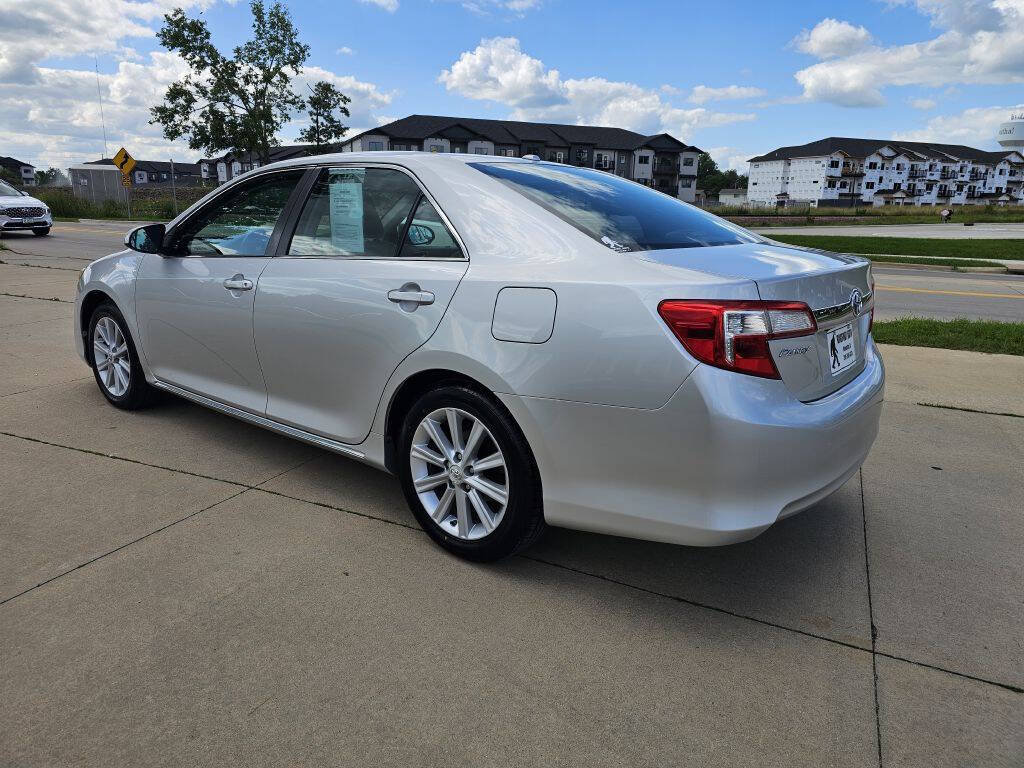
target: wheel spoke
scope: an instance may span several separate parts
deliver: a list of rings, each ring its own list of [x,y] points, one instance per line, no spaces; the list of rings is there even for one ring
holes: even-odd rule
[[[465,444],[464,452],[464,460],[468,462],[472,460],[478,450],[481,440],[485,433],[485,429],[480,421],[474,420],[468,437]]]
[[[472,487],[488,496],[504,506],[507,502],[507,490],[490,481],[476,475],[466,477],[466,482]]]
[[[97,369],[101,372],[105,372],[112,364],[112,360],[108,356],[103,359],[97,361]]]
[[[459,488],[455,493],[458,525],[458,535],[462,538],[469,538],[470,524],[470,516],[467,504],[467,494]]]
[[[502,454],[499,452],[473,462],[472,467],[474,472],[478,473],[497,468],[503,468],[505,464]]]
[[[411,456],[421,459],[431,464],[442,467],[445,460],[442,455],[432,450],[428,446],[413,444],[411,451]]]
[[[115,348],[110,351],[110,355],[111,354],[117,357],[122,357],[126,355],[127,351],[127,344],[122,340],[120,344]]]
[[[431,515],[434,520],[440,524],[447,515],[452,503],[455,493],[454,488],[448,487],[440,498]]]
[[[495,527],[494,519],[489,509],[477,490],[472,489],[467,494],[471,504],[486,532],[490,533]]]
[[[117,394],[119,394],[126,390],[128,386],[128,377],[120,365],[115,364],[113,367],[118,390]]]
[[[423,493],[447,482],[448,478],[447,472],[442,472],[432,475],[428,475],[414,481],[414,487],[418,493]]]
[[[462,452],[463,448],[461,426],[461,419],[456,409],[452,408],[446,408],[446,416],[448,425],[451,436],[453,449],[457,452]]]
[[[440,428],[439,424],[430,418],[427,418],[423,424],[428,434],[433,442],[441,451],[443,455],[449,458],[453,457],[455,452]]]

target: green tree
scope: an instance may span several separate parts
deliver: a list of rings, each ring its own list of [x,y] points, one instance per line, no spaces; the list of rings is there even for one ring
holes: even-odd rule
[[[191,70],[186,76],[168,87],[162,104],[151,109],[151,123],[162,125],[165,138],[172,140],[187,137],[190,148],[212,155],[225,150],[250,151],[263,165],[269,161],[271,147],[277,144],[276,133],[290,118],[293,110],[301,110],[306,104],[291,88],[291,78],[299,74],[309,54],[309,46],[299,42],[297,31],[286,8],[276,1],[266,9],[262,0],[251,0],[253,38],[234,48],[231,56],[225,56],[214,46],[206,21],[188,18],[180,8],[164,16],[164,24],[158,34],[158,40],[168,51],[178,52]]]
[[[333,151],[334,143],[341,139],[348,129],[335,114],[336,112],[346,117],[351,116],[347,107],[351,100],[331,83],[324,81],[319,81],[310,88],[312,94],[308,97],[306,110],[311,124],[299,134],[299,141],[314,145],[313,154],[321,154]]]
[[[737,188],[748,188],[748,176],[731,169],[724,172],[720,170],[714,159],[708,153],[702,153],[698,159],[697,187],[703,190],[707,196],[717,195],[722,189]]]
[[[35,172],[35,181],[38,186],[69,186],[70,183],[65,174],[59,169],[51,167],[48,170]]]

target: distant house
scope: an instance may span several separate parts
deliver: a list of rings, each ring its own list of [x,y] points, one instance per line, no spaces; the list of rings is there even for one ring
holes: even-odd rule
[[[159,161],[137,160],[132,173],[132,181],[135,186],[150,185],[163,185],[171,187],[172,163],[168,161]],[[175,185],[182,186],[198,185],[200,181],[200,169],[198,163],[182,163],[174,162],[173,167],[173,181]],[[112,159],[104,159],[96,161],[91,161],[69,168],[72,186],[76,186],[76,177],[81,181],[86,170],[92,170],[96,166],[109,166],[117,171]]]
[[[0,166],[18,178],[24,186],[33,186],[36,184],[35,177],[35,167],[28,163],[23,162],[9,156],[0,156]]]
[[[747,190],[743,188],[720,189],[719,196],[719,201],[721,205],[730,205],[741,206],[747,204]]]
[[[213,180],[219,185],[237,176],[260,166],[260,162],[254,153],[232,151],[218,157],[203,159],[198,163],[200,178],[205,181]],[[275,162],[309,155],[313,145],[303,144],[301,145],[284,145],[271,148],[269,162]]]

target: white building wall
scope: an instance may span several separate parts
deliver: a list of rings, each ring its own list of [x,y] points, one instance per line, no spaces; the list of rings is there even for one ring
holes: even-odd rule
[[[776,195],[782,192],[784,188],[783,176],[787,173],[788,160],[776,160],[751,163],[749,169],[748,200],[755,203],[774,205],[776,201]]]
[[[450,142],[448,139],[433,137],[424,140],[423,145],[423,151],[428,152],[451,152]]]
[[[633,178],[638,181],[643,181],[650,182],[653,177],[653,173],[654,151],[649,149],[641,149],[633,151]],[[643,157],[649,158],[644,163],[640,162]]]

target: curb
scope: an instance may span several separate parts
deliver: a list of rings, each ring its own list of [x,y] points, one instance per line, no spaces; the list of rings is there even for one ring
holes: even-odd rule
[[[1000,274],[1012,273],[1016,274],[1024,273],[1024,269],[1016,271],[1012,268],[1005,266],[996,267],[980,266],[955,266],[932,264],[925,261],[927,257],[923,257],[919,263],[892,262],[872,259],[872,257],[880,257],[891,256],[895,258],[915,258],[908,256],[902,256],[894,254],[849,254],[869,259],[874,264],[887,267],[923,270],[954,271],[960,272]]]

